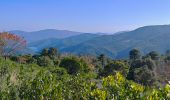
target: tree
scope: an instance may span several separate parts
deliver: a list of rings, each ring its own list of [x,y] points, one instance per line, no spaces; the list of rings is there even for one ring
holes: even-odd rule
[[[51,59],[55,60],[54,59],[58,58],[59,54],[58,56],[58,50],[56,48],[51,47],[51,49],[50,47],[48,51],[48,55]]]
[[[170,50],[167,50],[165,54],[165,61],[170,61]]]
[[[165,54],[166,56],[170,56],[170,50],[167,50]]]
[[[63,59],[62,58],[60,65],[58,66],[63,67],[68,71],[69,74],[73,74],[73,75],[78,73],[82,71],[83,70],[83,66],[79,60],[77,58],[73,57],[67,57]]]
[[[65,80],[67,78],[68,74],[66,69],[65,68],[57,67],[49,67],[49,71],[53,74],[55,75],[53,76],[55,76],[57,80]]]
[[[53,66],[54,65],[52,60],[47,56],[42,56],[38,58],[37,63],[39,66],[45,66],[43,67]]]
[[[127,76],[129,69],[129,68],[128,64],[122,61],[114,61],[106,65],[106,67],[104,69],[104,73],[102,74],[107,75],[114,75],[118,72],[120,72],[125,76]]]
[[[146,55],[150,57],[151,57],[152,60],[158,60],[160,56],[160,54],[159,53],[155,51],[152,51]]]
[[[17,53],[26,47],[26,40],[23,40],[25,39],[21,37],[14,34],[12,34],[7,32],[3,32],[1,33],[0,34],[0,55],[6,58],[7,57],[8,57]]]
[[[135,81],[144,85],[149,85],[150,86],[154,84],[155,80],[155,73],[149,69],[148,70],[148,66],[146,65],[140,68],[136,68],[134,71],[134,81]]]
[[[48,56],[48,50],[49,49],[45,48],[41,51],[41,55],[44,56]]]
[[[130,60],[136,60],[141,58],[141,54],[139,50],[137,49],[132,49],[129,53]]]
[[[47,49],[49,48],[44,48],[41,53],[41,56],[48,56],[50,59],[55,60],[57,60],[55,59],[59,57],[58,50],[56,48],[50,47],[52,48]]]
[[[102,67],[102,69],[104,69],[106,61],[105,55],[103,54],[101,54],[98,58],[98,59],[101,63]]]
[[[141,59],[133,61],[130,66],[131,66],[129,70],[128,77],[126,77],[130,80],[137,81],[135,82],[141,83],[145,85],[152,85],[155,81],[155,73],[154,71],[156,70],[154,70],[156,66],[155,62],[150,58],[144,58],[146,59]]]

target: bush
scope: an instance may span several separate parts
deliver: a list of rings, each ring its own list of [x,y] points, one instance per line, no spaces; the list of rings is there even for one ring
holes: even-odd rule
[[[40,66],[48,67],[49,66],[54,66],[53,61],[47,56],[43,56],[39,58],[37,64]]]
[[[104,71],[103,69],[102,75],[106,76],[110,75],[114,75],[117,73],[115,72],[120,72],[126,77],[129,71],[129,65],[126,63],[122,61],[113,61],[111,62],[105,66]]]
[[[63,59],[62,58],[60,65],[58,66],[65,68],[68,72],[70,74],[74,75],[81,72],[87,72],[88,71],[88,67],[84,61],[79,59],[75,57],[67,57]]]

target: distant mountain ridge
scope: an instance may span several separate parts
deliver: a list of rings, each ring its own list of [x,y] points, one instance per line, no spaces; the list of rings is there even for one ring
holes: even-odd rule
[[[17,30],[9,31],[9,32],[22,36],[29,42],[34,42],[40,40],[48,39],[51,38],[55,38],[59,39],[66,38],[71,36],[80,35],[78,34],[83,34],[83,32],[77,32],[65,30],[48,29],[43,30],[30,32],[28,32]]]
[[[96,34],[84,33],[85,34],[75,35],[77,36],[72,36],[67,38],[61,39],[52,38],[38,41],[37,42],[33,42],[28,45],[29,47],[38,48],[40,50],[44,48],[52,47],[56,47],[60,49],[62,49],[66,47],[70,47],[74,45],[77,45],[84,42],[96,37],[100,36]]]
[[[98,55],[103,53],[107,56],[114,58],[123,58],[128,57],[128,54],[131,49],[136,48],[140,49],[142,52],[144,54],[154,50],[163,53],[168,49],[170,49],[170,25],[155,25],[153,26],[145,26],[131,31],[121,32],[116,34],[110,35],[101,35],[88,33],[84,33],[72,36],[69,36],[65,38],[57,38],[59,39],[54,38],[50,38],[38,41],[33,42],[28,45],[31,48],[37,48],[35,49],[40,50],[43,48],[50,47],[54,47],[58,48],[61,52],[66,53],[70,53],[80,55],[78,54]]]

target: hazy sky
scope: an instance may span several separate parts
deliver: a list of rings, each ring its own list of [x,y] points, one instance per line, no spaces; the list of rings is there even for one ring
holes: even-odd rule
[[[170,0],[0,0],[0,31],[15,30],[19,30],[30,31],[44,29],[58,29],[65,30],[65,29],[69,30],[87,32],[114,32],[119,31],[130,30],[138,27],[147,25],[166,24],[170,24]]]

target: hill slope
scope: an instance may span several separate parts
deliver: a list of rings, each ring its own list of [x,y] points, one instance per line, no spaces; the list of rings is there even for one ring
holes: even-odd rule
[[[29,43],[28,47],[35,49],[37,51],[39,51],[43,49],[44,48],[52,47],[56,47],[60,50],[63,51],[61,50],[67,47],[71,47],[87,41],[94,38],[98,37],[101,35],[86,33],[83,34],[81,34],[74,36],[68,37],[63,39],[59,39],[53,38],[42,40],[30,43]]]
[[[76,36],[58,40],[56,39],[45,40],[48,46],[42,46],[44,47],[53,46],[59,48],[61,52],[67,52],[75,54],[83,54],[98,55],[102,53],[103,53],[110,57],[115,58],[120,58],[127,57],[128,55],[128,53],[131,49],[136,48],[140,49],[143,53],[146,53],[150,51],[154,50],[158,51],[162,53],[166,51],[168,49],[170,49],[170,25],[158,25],[154,26],[148,26],[142,27],[132,31],[120,33],[121,34],[109,35],[104,35],[94,36],[94,37],[90,35],[87,36],[81,35]],[[43,42],[39,42],[38,44],[34,43],[30,46],[33,47],[38,47],[39,49],[43,48],[38,46]],[[51,41],[49,44],[48,41]]]
[[[170,48],[170,27],[169,25],[165,25],[161,26],[157,25],[159,26],[148,26],[139,28],[133,31],[123,33],[114,35],[110,35],[103,36],[87,41],[79,46],[76,47],[83,49],[82,47],[92,46],[92,47],[105,49],[113,53],[114,56],[110,56],[112,57],[120,58],[129,56],[128,55],[128,52],[133,48],[139,48],[144,53],[154,50],[158,51],[162,53],[166,50]],[[71,50],[73,51],[77,51],[77,49],[75,50]],[[79,53],[81,53],[80,51]],[[109,56],[111,55],[107,55]]]

